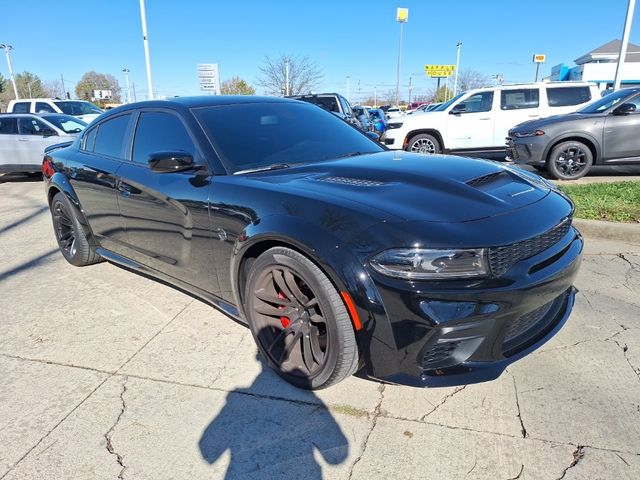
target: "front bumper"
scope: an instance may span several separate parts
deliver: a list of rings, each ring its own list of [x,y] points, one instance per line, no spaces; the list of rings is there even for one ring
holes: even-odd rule
[[[511,137],[506,137],[506,151],[507,153],[506,160],[516,162],[514,163],[542,166],[546,163],[543,157],[545,148],[547,144],[547,140],[544,140],[545,136],[540,137],[527,137],[519,139]]]
[[[572,226],[563,239],[550,248],[534,256],[519,262],[501,277],[479,281],[419,282],[410,283],[371,274],[383,305],[386,319],[376,318],[376,322],[389,321],[391,335],[384,339],[371,338],[373,342],[382,340],[387,347],[384,362],[368,363],[368,375],[384,382],[424,387],[461,385],[492,380],[498,377],[508,365],[537,349],[557,333],[567,320],[574,305],[575,291],[572,285],[580,264],[583,240]]]

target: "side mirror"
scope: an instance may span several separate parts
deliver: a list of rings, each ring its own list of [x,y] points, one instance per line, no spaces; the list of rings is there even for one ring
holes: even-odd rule
[[[460,104],[456,104],[449,112],[449,114],[458,114],[463,113],[467,111],[467,108],[465,103],[458,103]]]
[[[58,136],[58,134],[55,130],[51,129],[43,129],[41,132],[42,136],[45,137]]]
[[[191,154],[183,151],[175,151],[171,152],[166,151],[162,152],[156,152],[149,155],[148,163],[151,170],[161,173],[177,172],[192,169],[194,166],[193,158]]]
[[[612,113],[615,115],[625,115],[636,112],[636,105],[632,103],[624,103],[614,109]]]

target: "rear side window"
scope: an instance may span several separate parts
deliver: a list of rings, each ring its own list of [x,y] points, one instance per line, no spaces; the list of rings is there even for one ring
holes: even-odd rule
[[[52,106],[44,102],[36,102],[35,107],[35,113],[57,113]]]
[[[28,117],[20,117],[18,123],[19,127],[19,131],[21,135],[42,135],[46,131],[53,130],[42,122],[34,118]]]
[[[539,89],[534,89],[501,90],[501,110],[511,110],[522,109],[537,108],[539,105]]]
[[[17,118],[0,118],[0,134],[18,134],[17,127]]]
[[[29,113],[30,103],[31,102],[18,102],[13,105],[12,113]]]
[[[164,112],[143,112],[138,121],[135,137],[133,151],[133,161],[142,164],[147,164],[149,155],[156,152],[167,151],[181,151],[186,152],[195,157],[195,147],[187,131],[179,118],[172,114]]]
[[[95,140],[98,131],[98,127],[93,127],[85,136],[83,149],[91,152],[94,150]]]
[[[587,102],[591,100],[591,92],[588,86],[582,87],[561,87],[547,88],[548,106],[555,107],[579,105]]]
[[[131,115],[125,114],[104,122],[100,124],[98,130],[93,152],[113,157],[122,158],[123,145]]]

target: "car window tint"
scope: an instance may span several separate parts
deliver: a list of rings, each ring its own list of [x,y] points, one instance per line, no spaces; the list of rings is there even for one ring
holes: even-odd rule
[[[520,109],[537,108],[539,105],[539,89],[533,89],[501,90],[501,110],[511,110]]]
[[[464,103],[466,107],[466,112],[473,113],[490,111],[492,109],[493,99],[493,92],[491,91],[489,92],[483,92],[475,94],[464,100],[463,104]]]
[[[127,129],[131,115],[125,114],[101,123],[98,130],[93,152],[101,154],[121,158],[122,156],[123,144],[127,131]]]
[[[19,133],[22,135],[41,135],[47,130],[52,130],[52,129],[39,120],[34,118],[28,117],[22,117],[18,119],[18,123]]]
[[[17,125],[17,118],[4,118],[0,118],[0,134],[18,134]]]
[[[186,129],[178,117],[172,114],[164,112],[143,112],[140,117],[136,129],[133,152],[133,159],[135,163],[147,164],[149,155],[155,152],[168,151],[183,151],[195,156],[195,147]]]
[[[35,107],[35,113],[57,113],[52,106],[44,102],[36,102]]]
[[[95,140],[98,129],[97,127],[93,127],[85,136],[83,149],[88,151],[92,151],[94,150]]]
[[[12,108],[13,113],[29,113],[30,103],[31,102],[18,102],[13,105],[13,110]]]
[[[345,98],[341,97],[339,97],[342,107],[344,115],[353,116],[353,113],[349,103],[348,102]]]
[[[587,102],[591,100],[591,92],[588,86],[582,87],[561,87],[547,88],[548,106],[555,107],[579,105]]]

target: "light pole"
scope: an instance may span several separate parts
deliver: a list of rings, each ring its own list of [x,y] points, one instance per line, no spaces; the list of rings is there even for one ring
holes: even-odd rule
[[[455,74],[454,87],[453,96],[455,97],[457,93],[457,89],[458,75],[460,59],[460,54],[462,43],[458,41],[457,46],[457,56]]]
[[[374,86],[374,108],[377,108],[377,86],[378,85]]]
[[[625,60],[626,56],[628,43],[630,34],[631,24],[632,23],[635,5],[635,0],[629,0],[628,7],[623,34],[616,71],[613,90],[615,91],[620,88],[621,80],[622,66]]]
[[[289,58],[285,59],[285,96],[289,96],[290,95],[289,76],[289,71],[290,73],[289,66]]]
[[[347,79],[347,101],[350,102],[350,77],[348,74]]]
[[[0,44],[0,48],[4,49],[8,66],[10,77],[13,87],[16,101],[19,97],[17,88],[10,58],[9,51],[13,49],[12,45],[4,44]]]
[[[412,78],[410,75],[409,80],[409,85],[408,89],[409,91],[408,108],[411,108],[411,99],[413,87],[412,84]]]
[[[397,8],[396,21],[400,23],[400,35],[398,56],[397,69],[396,94],[396,105],[400,104],[399,103],[399,85],[401,65],[402,46],[403,30],[403,26],[408,20],[408,12],[409,12],[407,8]]]
[[[146,67],[148,87],[148,99],[150,100],[154,99],[152,82],[150,61],[149,46],[147,29],[146,18],[145,5],[144,0],[140,0],[140,6],[142,27],[143,39],[145,54]]]
[[[131,93],[129,81],[129,76],[130,70],[127,68],[125,68],[121,71],[124,73],[127,92],[127,103],[131,103]]]

